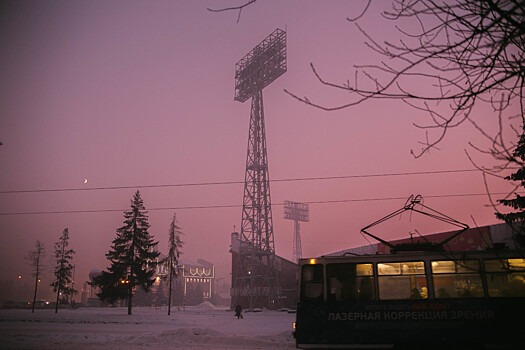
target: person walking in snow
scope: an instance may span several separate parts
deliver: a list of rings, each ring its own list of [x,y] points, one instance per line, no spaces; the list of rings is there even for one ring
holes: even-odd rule
[[[237,305],[235,308],[235,315],[238,319],[240,319],[238,318],[243,319],[242,310],[242,309],[241,305]]]

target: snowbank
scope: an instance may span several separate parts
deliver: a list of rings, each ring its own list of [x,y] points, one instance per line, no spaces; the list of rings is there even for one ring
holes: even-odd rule
[[[0,343],[2,349],[72,349],[77,350],[106,348],[111,349],[253,349],[291,349],[296,348],[290,331],[296,315],[283,312],[265,310],[257,313],[244,313],[244,319],[238,320],[231,311],[217,308],[211,304],[204,303],[198,306],[188,307],[182,311],[172,308],[170,317],[167,313],[167,308],[133,308],[133,315],[127,315],[127,308],[89,308],[73,310],[59,310],[58,315],[52,310],[36,310],[33,315],[30,310],[0,310]]]

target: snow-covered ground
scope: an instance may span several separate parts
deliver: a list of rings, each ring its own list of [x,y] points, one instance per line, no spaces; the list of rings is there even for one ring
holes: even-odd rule
[[[23,309],[0,310],[0,349],[70,349],[74,350],[95,349],[225,349],[294,349],[295,345],[291,332],[296,315],[280,311],[244,312],[244,319],[237,319],[232,311],[216,308],[209,304],[202,304],[197,307],[188,307],[184,310],[171,309],[171,315],[167,316],[167,308],[133,308],[133,315],[127,315],[127,308],[81,308],[76,310],[60,309],[57,315],[50,309],[35,310],[34,315],[31,310]]]

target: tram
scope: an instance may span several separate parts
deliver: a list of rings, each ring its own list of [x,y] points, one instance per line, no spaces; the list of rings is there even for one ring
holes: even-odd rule
[[[297,348],[354,348],[358,349],[387,348],[435,349],[466,348],[501,348],[520,349],[525,348],[525,250],[494,248],[482,251],[445,251],[444,244],[466,230],[468,226],[430,209],[421,203],[421,196],[410,198],[403,208],[364,228],[362,232],[380,241],[390,247],[390,254],[346,256],[328,256],[299,260],[299,272],[298,301],[294,334]],[[443,241],[436,244],[427,241],[418,245],[394,245],[368,232],[371,227],[407,210],[411,210],[460,227],[460,231]]]
[[[434,346],[469,344],[479,348],[503,347],[517,348],[525,345],[525,259],[522,251],[471,251],[467,252],[434,252],[335,257],[324,257],[313,259],[301,259],[299,263],[300,273],[299,300],[297,309],[295,331],[297,348],[394,348],[419,345],[424,349]]]

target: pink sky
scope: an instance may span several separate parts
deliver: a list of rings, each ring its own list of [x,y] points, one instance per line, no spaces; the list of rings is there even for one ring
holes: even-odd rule
[[[345,17],[358,15],[367,1],[259,1],[244,10],[238,24],[236,12],[211,13],[205,9],[237,5],[244,1],[12,1],[4,4],[0,16],[0,142],[0,191],[129,186],[133,189],[0,194],[0,278],[12,280],[18,275],[29,276],[30,270],[23,258],[39,238],[46,245],[49,257],[47,275],[50,279],[52,247],[65,227],[69,227],[71,248],[76,249],[77,283],[83,282],[91,269],[108,267],[105,255],[134,193],[139,186],[211,182],[243,181],[246,155],[250,104],[234,102],[234,64],[277,27],[288,31],[288,72],[264,90],[264,96],[270,179],[280,179],[473,169],[464,152],[468,141],[481,139],[468,124],[451,131],[443,144],[420,159],[413,159],[409,150],[419,148],[426,135],[411,124],[426,121],[427,116],[396,101],[373,101],[351,109],[329,113],[301,104],[284,93],[284,89],[329,105],[344,102],[346,96],[321,86],[308,68],[311,61],[327,79],[342,82],[353,77],[353,65],[380,61],[363,43],[364,38]],[[397,200],[310,204],[310,222],[302,224],[303,256],[318,255],[367,243],[358,230],[402,206],[411,193],[426,196],[485,193],[481,173],[462,173],[286,182],[275,182],[271,185],[276,253],[291,259],[293,223],[283,219],[282,201],[289,200],[304,202],[393,198]],[[204,258],[216,264],[218,276],[230,278],[229,234],[241,223],[242,184],[228,185],[151,188],[140,189],[147,209],[201,206],[234,206],[229,208],[175,209],[185,235],[184,257],[193,260]],[[485,196],[427,198],[425,204],[468,224],[488,225],[497,222]],[[375,2],[359,23],[380,41],[396,39],[392,25],[377,15],[387,2]],[[174,210],[150,210],[150,225],[161,251],[166,251],[169,225]],[[116,209],[120,211],[68,214],[3,215],[7,213]],[[479,120],[490,128],[495,118],[490,110],[479,108]],[[422,224],[420,231],[434,232],[451,229],[438,223]],[[503,180],[491,179],[491,191],[500,192],[510,188]],[[388,238],[407,237],[407,231],[388,232]],[[480,163],[488,164],[489,160],[476,155]]]

